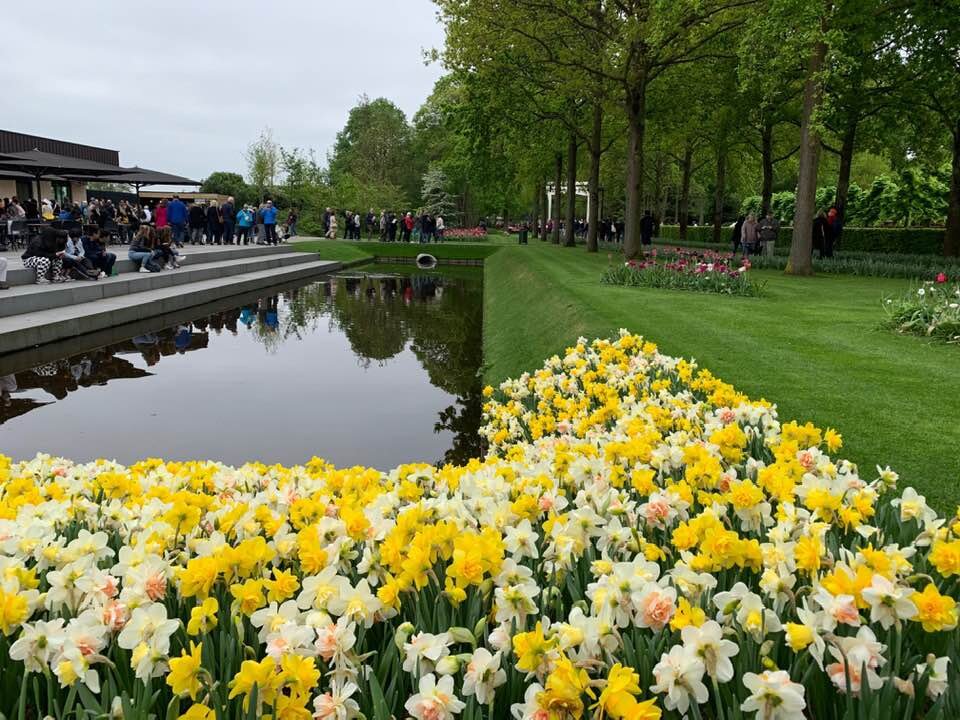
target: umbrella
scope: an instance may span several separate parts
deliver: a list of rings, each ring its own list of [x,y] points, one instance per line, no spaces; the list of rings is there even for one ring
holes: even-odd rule
[[[87,178],[100,176],[120,174],[124,172],[124,168],[103,163],[50,153],[35,149],[30,151],[0,154],[0,171],[5,170],[27,173],[37,182],[37,201],[41,199],[41,179],[53,175],[75,175]]]

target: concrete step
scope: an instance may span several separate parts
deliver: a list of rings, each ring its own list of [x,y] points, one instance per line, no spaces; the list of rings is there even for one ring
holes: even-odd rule
[[[339,270],[342,266],[341,262],[315,260],[315,255],[308,255],[308,261],[290,265],[201,280],[187,284],[145,290],[133,294],[116,296],[78,304],[0,318],[0,354],[13,352],[118,325],[161,315],[272,285],[299,280]]]
[[[180,251],[187,255],[186,264],[194,265],[219,260],[231,260],[240,258],[291,252],[291,245],[266,246],[262,245],[232,246],[199,246],[187,245]],[[23,267],[19,253],[3,253],[9,264],[7,282],[12,286],[35,284],[35,272],[31,269]],[[127,256],[129,245],[111,245],[107,250],[117,255],[115,269],[118,274],[134,272],[139,269]]]
[[[192,264],[193,257],[188,255],[184,264],[180,269],[153,273],[130,272],[96,281],[78,280],[60,284],[34,284],[16,286],[0,293],[0,318],[91,302],[98,300],[262,270],[299,264],[317,259],[315,253],[289,252],[282,253],[274,252],[263,255],[243,256],[229,260],[219,259],[222,253],[215,253],[216,260]]]

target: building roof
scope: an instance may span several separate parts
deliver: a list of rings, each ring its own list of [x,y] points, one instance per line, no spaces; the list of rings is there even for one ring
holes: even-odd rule
[[[119,166],[119,152],[114,150],[4,130],[0,130],[0,154],[16,153],[36,149],[46,152],[82,160],[88,160],[114,166]]]
[[[6,152],[0,160],[0,170],[4,169],[42,175],[47,175],[51,173],[89,176],[94,175],[113,175],[122,173],[125,169],[118,166],[94,161],[51,153],[36,149],[23,152]]]
[[[202,183],[185,177],[138,167],[124,168],[125,172],[104,178],[111,182],[145,185],[201,185]]]

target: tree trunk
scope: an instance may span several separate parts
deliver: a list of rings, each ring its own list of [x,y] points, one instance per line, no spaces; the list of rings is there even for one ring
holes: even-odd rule
[[[577,158],[578,144],[576,134],[571,133],[568,142],[567,165],[567,201],[565,217],[564,246],[569,247],[576,247],[574,224],[576,209],[576,197]]]
[[[688,146],[685,150],[683,158],[681,162],[681,184],[678,202],[678,226],[679,224],[678,236],[681,241],[687,240],[687,234],[689,218],[689,200],[690,184],[692,172],[692,160],[693,152],[692,148]]]
[[[812,228],[821,140],[811,120],[820,103],[822,91],[818,77],[825,59],[827,48],[825,41],[821,39],[816,42],[811,52],[804,86],[801,122],[801,136],[798,180],[792,242],[786,273],[797,275],[812,275]]]
[[[774,177],[773,144],[773,125],[765,119],[761,134],[761,154],[762,176],[761,201],[761,217],[765,217],[770,210]]]
[[[839,220],[844,221],[849,190],[851,171],[857,127],[857,119],[851,119],[845,131],[841,147],[838,178],[836,192],[835,205]]]
[[[722,242],[722,235],[723,213],[725,201],[726,169],[726,148],[721,148],[717,154],[716,181],[715,188],[713,222],[713,230],[712,234],[713,242],[718,244]]]
[[[960,255],[960,120],[959,118],[952,132],[953,138],[953,151],[951,179],[946,228],[944,238],[944,256],[955,256]]]
[[[560,241],[560,205],[561,197],[560,192],[562,180],[563,168],[563,154],[558,152],[555,157],[556,166],[555,177],[555,184],[553,206],[553,218],[552,243],[559,245]]]
[[[587,252],[598,252],[599,218],[599,183],[600,177],[603,111],[600,102],[595,102],[593,108],[593,122],[590,148],[590,172],[588,184],[589,206],[588,219]]]
[[[638,256],[642,251],[640,229],[644,165],[645,107],[646,81],[644,77],[631,89],[627,106],[629,129],[627,153],[626,200],[625,207],[625,229],[623,245],[625,257],[629,260]]]

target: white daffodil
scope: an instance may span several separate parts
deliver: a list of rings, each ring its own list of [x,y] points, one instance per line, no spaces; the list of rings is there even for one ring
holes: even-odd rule
[[[721,683],[729,682],[733,677],[734,671],[733,665],[730,659],[738,654],[740,650],[736,643],[723,638],[723,628],[715,621],[709,620],[699,627],[688,625],[681,630],[681,638],[684,646],[689,652],[703,661],[707,674]]]
[[[704,704],[709,698],[709,693],[702,681],[705,671],[705,666],[702,660],[681,645],[674,645],[668,653],[664,653],[653,671],[656,682],[649,690],[658,694],[665,693],[664,704],[668,710],[676,710],[682,715],[686,715],[692,699],[696,704]]]
[[[803,686],[790,680],[790,674],[785,671],[766,671],[760,674],[746,673],[743,678],[744,686],[752,693],[741,705],[741,711],[757,713],[757,720],[804,720],[804,710],[806,706]]]
[[[506,682],[506,672],[500,667],[501,659],[500,651],[492,655],[487,649],[481,647],[476,649],[466,666],[462,691],[465,696],[476,695],[478,702],[482,705],[487,705],[492,702],[495,689]]]

